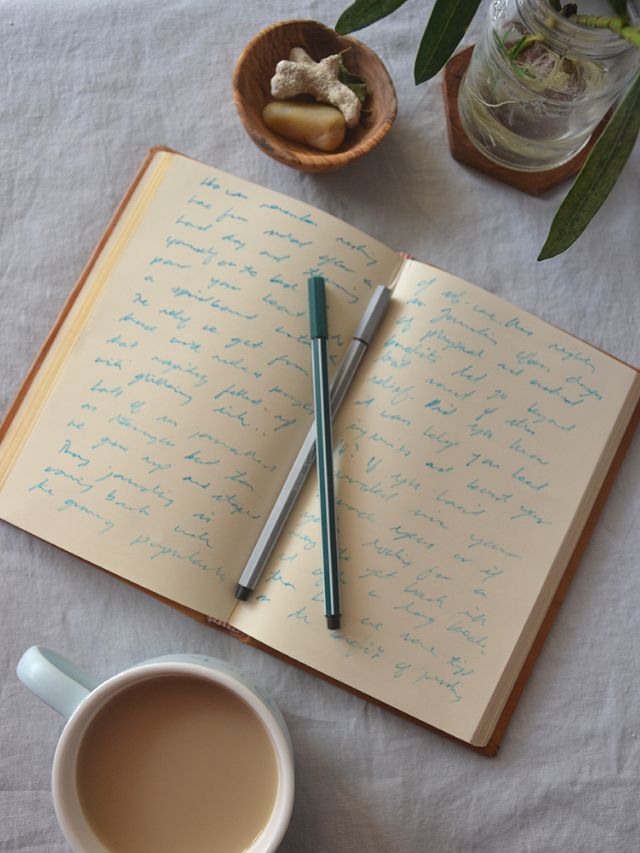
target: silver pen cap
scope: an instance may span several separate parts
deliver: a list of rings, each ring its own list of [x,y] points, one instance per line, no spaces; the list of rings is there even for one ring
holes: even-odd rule
[[[386,310],[391,296],[391,291],[383,285],[379,285],[376,290],[367,307],[353,336],[356,339],[361,341],[367,345],[369,345],[378,326],[380,321]]]

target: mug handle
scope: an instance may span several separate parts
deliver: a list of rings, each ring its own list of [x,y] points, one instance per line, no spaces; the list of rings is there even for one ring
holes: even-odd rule
[[[72,715],[76,708],[101,681],[57,653],[44,647],[35,645],[29,648],[22,656],[17,666],[17,675],[20,681],[39,698],[57,712],[67,719]]]

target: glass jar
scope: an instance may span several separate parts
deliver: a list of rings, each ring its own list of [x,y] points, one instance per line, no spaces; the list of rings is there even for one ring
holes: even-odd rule
[[[579,25],[553,11],[548,0],[492,0],[481,37],[476,45],[460,89],[458,106],[463,126],[472,143],[487,157],[498,164],[522,171],[536,171],[554,168],[572,159],[588,141],[594,129],[631,80],[640,65],[640,50],[607,29],[595,29]],[[611,7],[607,5],[600,13],[612,17]],[[630,13],[635,16],[634,3],[628,2]]]

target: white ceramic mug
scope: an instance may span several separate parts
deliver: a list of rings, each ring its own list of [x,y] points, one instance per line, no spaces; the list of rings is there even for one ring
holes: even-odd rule
[[[116,693],[144,679],[164,675],[190,676],[207,679],[233,693],[247,704],[263,724],[270,737],[275,753],[278,772],[278,783],[274,806],[267,824],[245,853],[265,853],[276,850],[288,826],[293,804],[294,786],[293,752],[287,726],[278,709],[267,696],[238,670],[224,662],[207,656],[190,654],[175,654],[152,659],[139,663],[108,679],[101,682],[55,652],[34,645],[24,653],[17,667],[18,677],[34,694],[67,719],[55,752],[52,774],[52,788],[55,811],[62,830],[68,842],[77,853],[109,853],[94,833],[80,805],[76,784],[76,762],[82,737],[96,714]]]

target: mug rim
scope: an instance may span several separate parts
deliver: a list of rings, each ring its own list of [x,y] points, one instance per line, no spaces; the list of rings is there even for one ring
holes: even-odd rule
[[[52,769],[52,790],[55,812],[63,834],[74,850],[95,853],[109,853],[95,834],[80,805],[75,782],[75,762],[82,739],[95,714],[115,695],[136,682],[165,675],[179,675],[208,680],[224,687],[244,701],[263,724],[270,738],[275,755],[278,771],[278,781],[274,804],[268,820],[253,843],[243,853],[265,853],[276,850],[287,829],[293,806],[294,784],[294,769],[291,743],[280,722],[265,700],[241,679],[217,667],[215,658],[207,658],[207,662],[160,660],[135,665],[105,680],[87,695],[67,720],[55,750]],[[89,839],[92,847],[85,847]],[[74,784],[69,784],[70,777]]]

